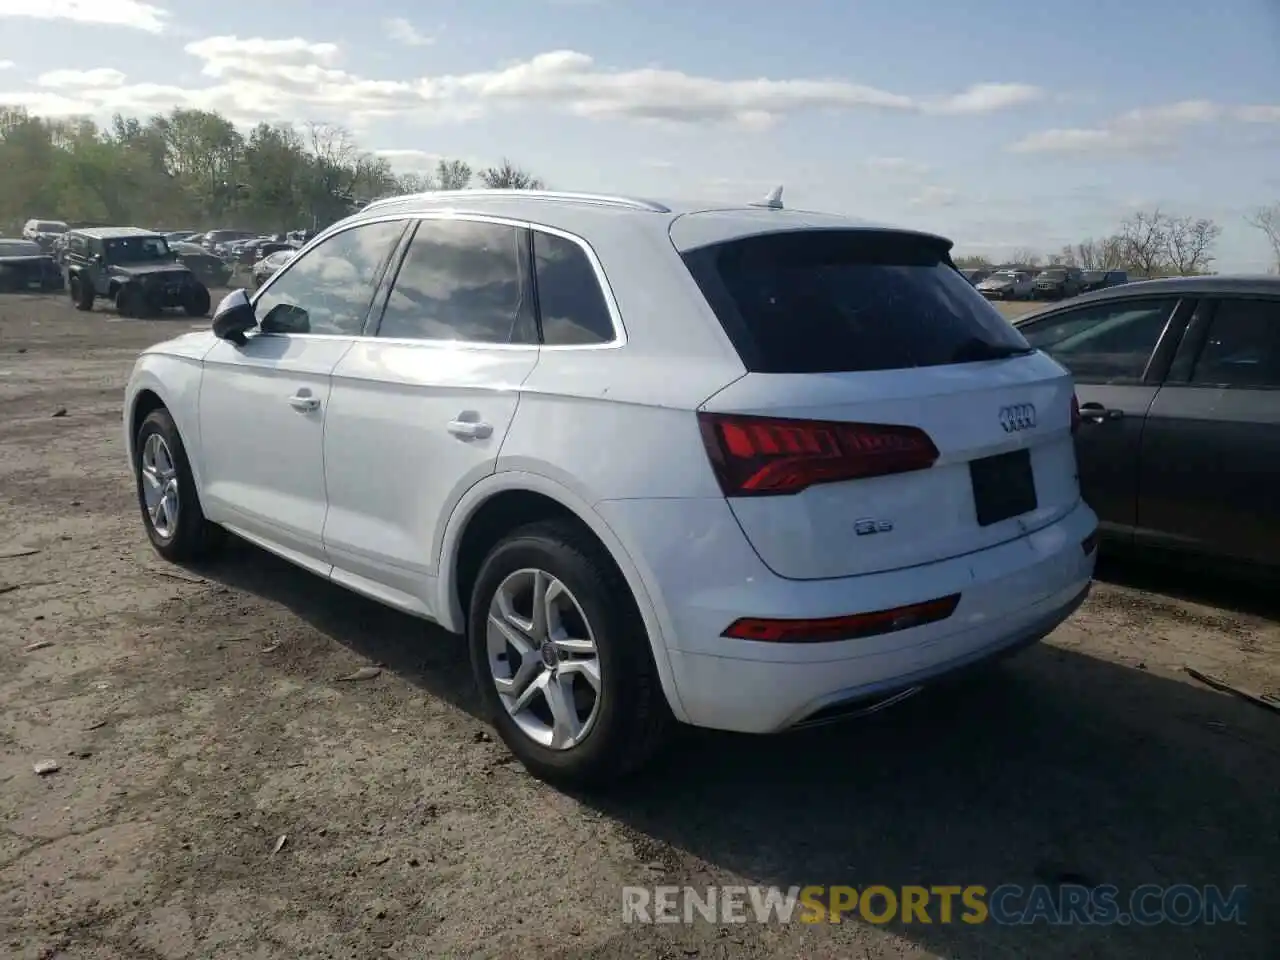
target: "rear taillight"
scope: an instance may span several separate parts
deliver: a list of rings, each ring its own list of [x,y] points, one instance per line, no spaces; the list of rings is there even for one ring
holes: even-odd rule
[[[698,413],[702,439],[724,495],[734,497],[796,494],[812,485],[895,474],[931,468],[940,453],[925,431],[909,426],[801,420],[726,414]]]
[[[1070,416],[1070,428],[1073,435],[1077,432],[1081,423],[1081,416],[1078,397],[1074,392],[1071,399]]]

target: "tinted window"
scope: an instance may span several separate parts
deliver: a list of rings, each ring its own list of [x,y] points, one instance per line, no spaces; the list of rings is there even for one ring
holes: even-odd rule
[[[523,250],[525,233],[516,227],[460,220],[425,220],[420,223],[390,292],[378,333],[382,337],[494,343],[531,342],[532,315]]]
[[[1136,301],[1132,300],[1118,301],[1079,309],[1023,325],[1019,329],[1031,345],[1048,353],[1068,368],[1077,379],[1104,383],[1140,379],[1169,318],[1176,301],[1169,299]]]
[[[1020,334],[950,265],[945,245],[921,237],[880,231],[797,231],[741,239],[689,252],[684,259],[748,368],[756,372],[791,373],[886,370],[972,361],[1028,349]]]
[[[1248,387],[1280,387],[1280,301],[1246,300],[1224,300],[1217,307],[1204,345],[1194,368],[1191,383]]]
[[[361,225],[335,234],[303,256],[290,262],[256,301],[255,310],[263,329],[268,331],[341,335],[361,334],[382,266],[403,231],[402,220]]]
[[[582,247],[570,240],[551,234],[534,231],[533,243],[539,312],[544,343],[550,345],[594,344],[611,342],[615,335],[609,308],[592,265]]]

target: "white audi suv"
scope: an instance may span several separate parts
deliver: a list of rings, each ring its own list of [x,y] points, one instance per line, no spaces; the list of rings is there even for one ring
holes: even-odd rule
[[[675,723],[764,734],[869,711],[904,698],[932,679],[1042,639],[1084,600],[1094,571],[1096,516],[1080,497],[1072,440],[1079,416],[1069,373],[1029,345],[956,270],[944,237],[781,207],[780,190],[759,205],[676,205],[623,197],[524,191],[460,191],[382,199],[321,233],[253,295],[235,291],[218,307],[211,329],[152,346],[138,358],[127,388],[123,423],[147,536],[170,561],[197,560],[229,531],[337,584],[466,635],[482,703],[509,749],[536,775],[563,784],[599,783],[633,771],[656,753]]]

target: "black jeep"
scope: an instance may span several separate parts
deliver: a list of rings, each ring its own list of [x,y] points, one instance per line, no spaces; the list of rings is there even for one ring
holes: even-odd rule
[[[68,290],[74,306],[79,310],[90,311],[97,296],[113,300],[119,315],[127,317],[143,317],[156,314],[167,308],[182,308],[190,317],[208,316],[211,301],[209,291],[188,268],[179,262],[162,234],[133,227],[104,227],[73,230],[67,234],[65,254]]]

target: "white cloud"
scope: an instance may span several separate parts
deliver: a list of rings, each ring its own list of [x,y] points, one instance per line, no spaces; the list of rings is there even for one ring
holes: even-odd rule
[[[5,17],[71,21],[87,24],[121,26],[157,34],[165,30],[171,14],[163,8],[137,0],[0,0],[0,19]]]
[[[864,161],[864,165],[871,170],[886,174],[917,177],[925,175],[931,171],[930,165],[900,157],[872,157]]]
[[[434,44],[436,39],[434,36],[421,33],[410,21],[404,18],[391,18],[384,21],[388,37],[395,42],[410,46],[426,46]]]
[[[16,65],[14,61],[10,60],[0,60],[0,70],[4,70],[13,69]]]
[[[1023,153],[1098,153],[1103,152],[1139,154],[1166,150],[1175,146],[1189,128],[1225,120],[1259,123],[1280,122],[1280,105],[1229,106],[1202,99],[1197,99],[1128,111],[1096,127],[1056,128],[1036,132],[1011,145],[1011,151]]]
[[[38,86],[52,88],[67,88],[118,87],[124,84],[126,76],[123,72],[110,68],[96,68],[87,70],[75,70],[67,69],[50,71],[42,74],[35,81]]]
[[[404,172],[423,173],[434,172],[440,160],[445,159],[443,155],[415,149],[377,149],[372,151],[374,155],[386,159],[393,167]]]
[[[472,118],[488,110],[541,104],[588,118],[612,118],[675,123],[724,123],[763,130],[789,114],[813,110],[886,110],[927,115],[961,115],[1004,109],[1043,95],[1028,85],[981,83],[955,94],[914,96],[835,79],[720,79],[653,67],[629,70],[603,70],[589,55],[569,50],[552,51],[496,70],[395,80],[369,79],[345,70],[338,45],[300,38],[274,39],[215,36],[185,44],[184,52],[202,62],[201,72],[211,83],[192,89],[175,85],[113,83],[110,87],[68,84],[76,93],[56,100],[41,92],[0,93],[0,102],[27,103],[31,109],[97,115],[113,112],[144,113],[181,106],[218,110],[241,123],[314,117],[355,125],[377,117],[456,120]]]
[[[951,188],[933,185],[928,185],[921,188],[912,196],[907,201],[909,205],[916,207],[934,207],[949,206],[957,200],[957,192]]]

